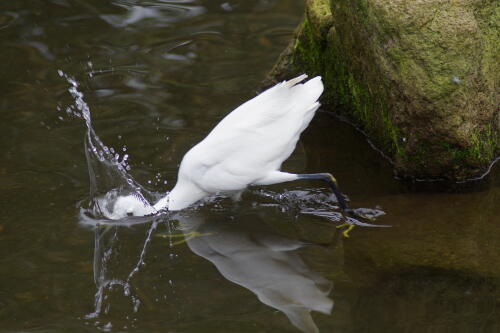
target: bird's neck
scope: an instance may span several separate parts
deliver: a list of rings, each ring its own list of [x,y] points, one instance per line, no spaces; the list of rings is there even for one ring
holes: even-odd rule
[[[157,211],[161,210],[166,209],[170,211],[174,211],[181,210],[187,207],[206,196],[207,193],[194,184],[188,181],[178,181],[170,193],[163,198],[158,201],[154,206]]]

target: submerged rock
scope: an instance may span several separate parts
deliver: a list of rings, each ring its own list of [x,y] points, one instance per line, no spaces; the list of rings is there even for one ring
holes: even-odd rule
[[[496,0],[424,0],[420,1],[382,0],[349,1],[345,0],[308,0],[305,17],[297,32],[295,39],[284,52],[270,75],[271,80],[279,80],[301,72],[323,75],[325,86],[324,102],[356,123],[378,147],[392,159],[397,174],[401,177],[413,178],[462,180],[481,175],[500,151],[500,121],[498,85],[500,74],[500,41],[499,36],[500,6]]]

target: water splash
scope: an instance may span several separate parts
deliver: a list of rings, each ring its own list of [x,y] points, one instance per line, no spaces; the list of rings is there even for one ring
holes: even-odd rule
[[[134,312],[138,311],[141,301],[134,291],[131,281],[145,263],[146,251],[158,222],[159,216],[145,216],[156,212],[149,203],[157,200],[161,195],[149,191],[135,181],[129,173],[131,167],[128,162],[129,156],[124,148],[122,154],[113,148],[106,146],[96,133],[93,127],[90,107],[85,101],[77,81],[59,69],[58,74],[70,84],[68,91],[73,99],[73,103],[65,108],[66,113],[71,116],[83,119],[86,127],[85,140],[85,154],[89,173],[90,191],[89,199],[80,203],[80,223],[90,226],[94,228],[94,261],[93,266],[96,289],[94,304],[94,311],[84,317],[88,320],[97,320],[101,314],[109,312],[110,305],[105,306],[108,293],[119,287],[122,291],[124,296],[130,300]],[[152,222],[136,264],[124,278],[119,278],[112,268],[116,264],[118,255],[120,227]],[[127,207],[134,207],[134,216],[127,216]]]
[[[146,249],[152,238],[153,233],[156,229],[158,224],[155,220],[148,231],[147,236],[142,249],[137,263],[130,273],[127,278],[127,282],[129,282],[133,277],[140,269],[140,267],[144,265],[145,263]]]
[[[140,271],[140,268],[146,264],[145,259],[148,246],[157,227],[158,221],[153,221],[149,228],[137,262],[125,279],[112,277],[111,265],[114,259],[112,256],[118,254],[115,250],[118,246],[119,229],[112,226],[96,227],[95,231],[94,250],[94,261],[93,265],[94,271],[94,279],[97,289],[94,298],[94,311],[83,317],[88,320],[97,319],[103,313],[108,314],[111,305],[105,306],[108,291],[112,291],[116,287],[121,288],[123,295],[129,299],[134,313],[138,312],[141,302],[140,298],[136,294],[132,281],[133,277]]]
[[[140,211],[138,215],[146,215],[156,212],[151,208],[150,201],[158,199],[159,195],[149,191],[135,181],[129,173],[131,167],[128,162],[129,156],[124,149],[121,155],[117,150],[104,144],[95,131],[92,125],[92,119],[90,109],[84,99],[84,95],[79,89],[79,84],[74,78],[58,69],[58,74],[70,84],[68,91],[73,98],[74,103],[66,107],[66,113],[84,120],[86,126],[85,143],[85,154],[89,173],[90,195],[88,202],[81,202],[81,222],[92,225],[103,223],[105,219],[118,220],[123,219],[123,224],[140,222],[144,219],[128,219],[126,205],[137,207]]]

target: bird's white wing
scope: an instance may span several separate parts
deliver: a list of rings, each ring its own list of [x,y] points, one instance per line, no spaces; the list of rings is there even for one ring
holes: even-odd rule
[[[223,119],[210,133],[206,138],[190,150],[183,159],[179,173],[179,177],[187,177],[208,192],[226,191],[243,189],[248,185],[265,176],[269,172],[279,169],[284,160],[288,158],[293,151],[301,133],[308,125],[319,105],[317,100],[323,91],[323,85],[319,76],[302,84],[298,83],[307,77],[303,75],[294,79],[280,83],[241,105]]]

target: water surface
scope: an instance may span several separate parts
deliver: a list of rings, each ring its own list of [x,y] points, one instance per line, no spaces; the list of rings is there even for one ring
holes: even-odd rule
[[[499,332],[499,314],[500,184],[498,165],[487,181],[446,192],[436,191],[436,186],[404,184],[393,178],[390,164],[373,150],[360,133],[322,109],[283,169],[294,172],[333,172],[354,207],[379,208],[387,213],[373,223],[388,224],[391,228],[355,228],[349,239],[342,238],[336,222],[305,210],[337,212],[324,185],[308,182],[253,189],[237,204],[220,197],[184,214],[161,217],[127,227],[85,225],[79,209],[89,201],[89,171],[85,153],[85,122],[66,109],[76,103],[68,82],[58,71],[74,77],[92,114],[94,129],[102,141],[126,159],[127,173],[152,193],[164,192],[173,187],[180,158],[226,114],[257,91],[263,78],[292,36],[303,12],[301,1],[155,1],[26,0],[0,3],[0,192],[2,213],[0,217],[0,332],[285,332],[354,332]],[[98,171],[97,193],[106,192],[117,179]]]

